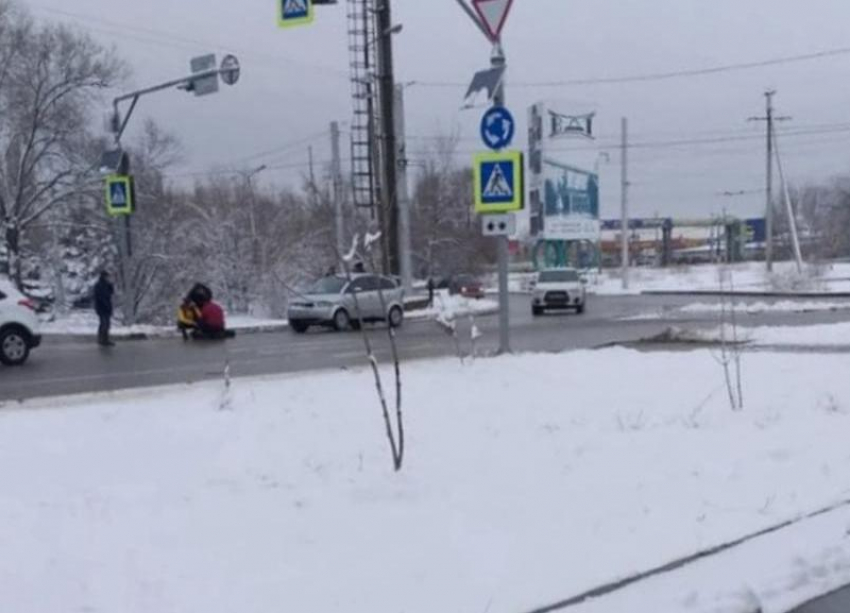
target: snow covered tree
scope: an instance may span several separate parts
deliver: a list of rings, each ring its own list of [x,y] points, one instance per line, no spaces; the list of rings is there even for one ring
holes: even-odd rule
[[[104,89],[114,84],[123,74],[123,64],[89,37],[64,25],[35,23],[21,8],[6,0],[0,0],[0,237],[4,239],[10,276],[20,287],[23,273],[22,258],[29,245],[27,231],[58,204],[69,201],[96,178],[96,160],[88,157],[90,110],[96,106]]]

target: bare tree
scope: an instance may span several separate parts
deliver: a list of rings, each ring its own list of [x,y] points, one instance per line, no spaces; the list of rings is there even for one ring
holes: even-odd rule
[[[70,199],[96,176],[95,160],[83,158],[88,137],[89,110],[94,107],[104,89],[114,84],[124,73],[123,64],[88,36],[63,25],[50,24],[38,25],[24,12],[6,0],[0,0],[0,234],[5,239],[10,275],[20,287],[23,273],[21,256],[27,244],[27,230],[57,205]]]

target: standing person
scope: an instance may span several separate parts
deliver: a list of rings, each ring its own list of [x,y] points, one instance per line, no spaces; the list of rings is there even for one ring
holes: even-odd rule
[[[433,277],[429,276],[427,283],[428,299],[428,304],[429,308],[433,307],[434,301],[435,285]]]
[[[99,319],[98,338],[98,344],[102,346],[114,346],[114,344],[110,339],[110,334],[111,320],[113,313],[113,301],[114,287],[110,280],[110,276],[108,272],[104,270],[100,274],[99,278],[93,289],[94,299],[94,307]]]

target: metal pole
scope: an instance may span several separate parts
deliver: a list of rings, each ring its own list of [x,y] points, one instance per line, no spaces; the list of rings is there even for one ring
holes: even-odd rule
[[[499,304],[500,339],[499,354],[511,353],[510,340],[510,321],[509,282],[509,241],[507,236],[501,236],[497,237],[498,245]],[[506,58],[501,42],[496,42],[491,57],[491,66],[496,69],[506,65]],[[506,102],[504,79],[493,96],[493,104],[497,107],[504,107]]]
[[[343,206],[343,185],[341,165],[340,142],[340,132],[338,122],[335,121],[330,124],[332,152],[332,172],[335,226],[336,250],[340,257],[346,251],[345,246]]]
[[[385,251],[384,263],[385,267],[384,274],[399,274],[399,227],[397,177],[397,156],[395,130],[394,101],[395,92],[392,36],[393,32],[391,4],[391,0],[378,0],[379,4],[376,10],[376,20],[378,36],[379,93],[382,138],[383,142],[381,160],[382,189],[384,218],[384,225],[381,229]]]
[[[412,288],[411,233],[410,210],[410,201],[408,179],[408,162],[406,151],[404,85],[400,84],[395,87],[395,128],[397,147],[397,175],[399,222],[399,254],[400,274],[403,286],[406,292],[410,293]]]
[[[628,181],[628,119],[624,117],[622,120],[622,138],[621,153],[622,157],[621,166],[621,248],[622,270],[622,285],[623,289],[629,289],[629,228],[628,193],[629,182]]]
[[[772,273],[773,267],[774,253],[773,249],[774,223],[773,200],[773,97],[776,91],[769,91],[765,93],[767,110],[766,118],[767,124],[767,151],[766,174],[766,247],[765,251],[767,271]]]

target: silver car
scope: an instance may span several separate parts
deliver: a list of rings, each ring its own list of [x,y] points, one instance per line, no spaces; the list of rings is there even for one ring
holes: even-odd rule
[[[328,276],[318,280],[308,292],[293,299],[290,303],[288,311],[289,325],[294,332],[303,333],[311,326],[329,326],[339,331],[358,327],[365,322],[387,321],[392,328],[402,326],[404,314],[403,290],[396,281],[387,277],[370,274],[360,274],[352,276],[350,281],[344,276]]]

